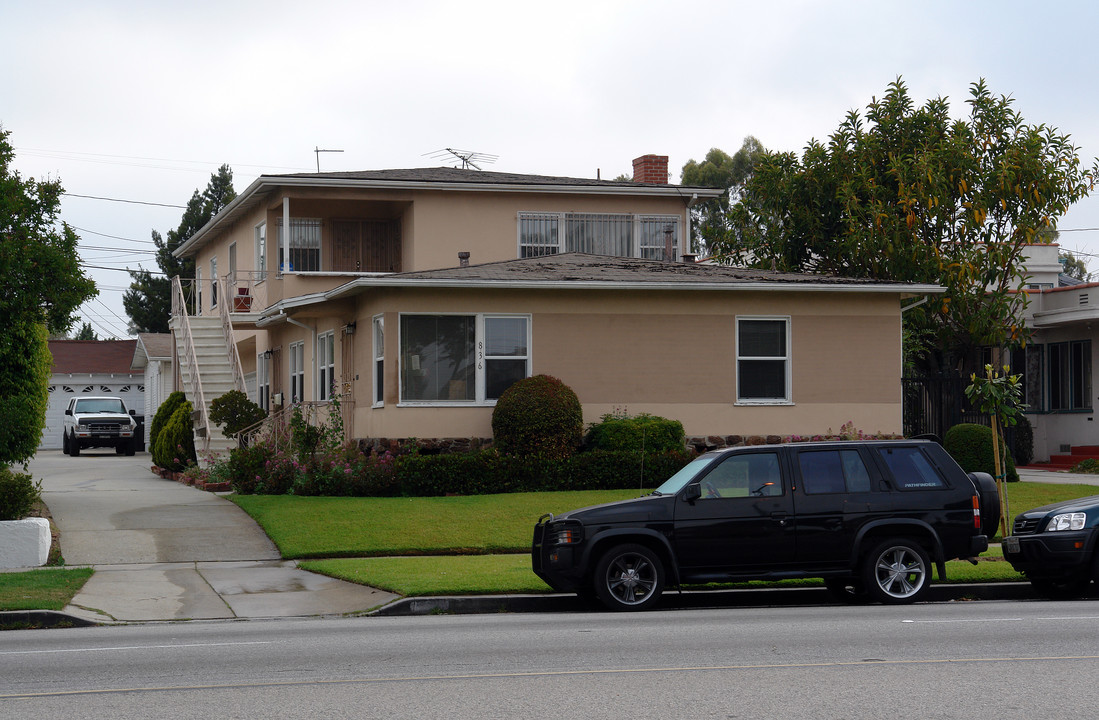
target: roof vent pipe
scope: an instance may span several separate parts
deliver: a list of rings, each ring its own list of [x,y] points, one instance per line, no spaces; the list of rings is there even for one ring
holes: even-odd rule
[[[460,267],[468,267],[469,265],[470,251],[458,251],[458,256]]]

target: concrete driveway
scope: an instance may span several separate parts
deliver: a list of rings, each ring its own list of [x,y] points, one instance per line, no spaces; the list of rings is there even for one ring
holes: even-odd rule
[[[111,450],[89,450],[74,459],[57,451],[40,451],[31,464],[31,473],[43,481],[43,497],[61,533],[61,550],[68,566],[93,566],[96,572],[65,612],[98,622],[279,617],[357,613],[378,607],[397,598],[392,594],[302,571],[292,561],[282,561],[276,548],[249,516],[225,498],[152,475],[147,452],[132,457],[118,456]]]

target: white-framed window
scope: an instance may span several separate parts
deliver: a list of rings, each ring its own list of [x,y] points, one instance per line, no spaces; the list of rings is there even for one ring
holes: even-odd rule
[[[335,335],[333,331],[317,335],[317,365],[318,399],[323,401],[332,399],[335,380],[334,375],[335,364],[334,359],[334,339]]]
[[[790,317],[736,317],[736,349],[737,363],[736,370],[737,402],[743,404],[791,404]]]
[[[640,215],[620,213],[566,213],[520,212],[518,218],[518,256],[522,258],[543,256],[566,252],[580,252],[611,256],[674,260],[679,256],[681,243],[680,217],[676,215]]]
[[[210,261],[211,289],[211,308],[217,307],[218,298],[217,293],[217,281],[218,277],[217,270],[217,257],[213,256]]]
[[[1091,392],[1091,339],[1066,342],[1050,343],[1047,347],[1050,410],[1088,410],[1092,409]]]
[[[279,272],[313,272],[321,270],[321,235],[322,219],[291,218],[288,242],[284,237],[281,217],[277,222],[279,262]]]
[[[256,402],[262,409],[268,412],[270,411],[270,358],[269,353],[265,352],[257,354],[257,384],[256,389],[257,395]]]
[[[469,314],[401,314],[399,327],[400,399],[402,404],[492,404],[515,381],[531,374],[531,319],[529,315]]]
[[[304,342],[289,343],[288,350],[289,385],[291,403],[297,403],[304,400],[304,381],[305,377],[304,364]]]
[[[267,263],[266,232],[266,223],[262,222],[255,226],[254,232],[256,282],[262,282],[266,279]]]
[[[381,407],[384,403],[384,318],[381,314],[373,318],[373,407]]]

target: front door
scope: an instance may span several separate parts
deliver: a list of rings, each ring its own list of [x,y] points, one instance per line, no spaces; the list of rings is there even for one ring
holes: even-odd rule
[[[678,564],[686,575],[698,578],[715,577],[766,568],[772,570],[793,563],[795,554],[795,530],[792,493],[779,452],[774,450],[739,452],[728,456],[697,481],[702,496],[689,502],[681,497],[676,504],[674,534]]]

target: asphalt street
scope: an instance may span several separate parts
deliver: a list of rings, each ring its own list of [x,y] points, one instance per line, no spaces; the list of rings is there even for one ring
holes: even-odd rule
[[[939,603],[899,607],[873,606],[756,607],[704,610],[668,610],[637,614],[592,613],[361,618],[168,624],[5,633],[0,636],[0,716],[7,718],[175,718],[208,717],[505,718],[530,716],[665,718],[879,718],[897,716],[924,718],[1090,716],[1099,682],[1099,605],[1095,602],[1011,602]]]

